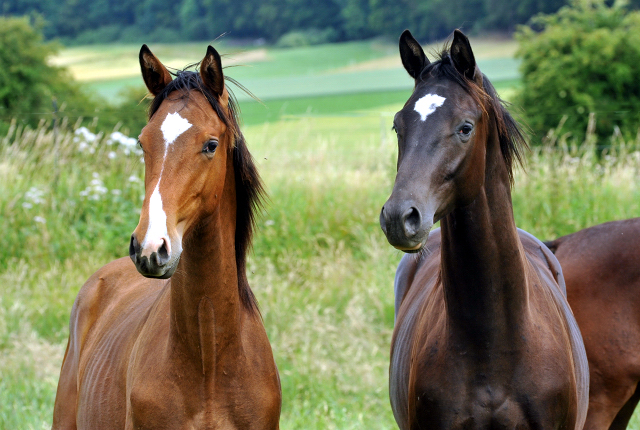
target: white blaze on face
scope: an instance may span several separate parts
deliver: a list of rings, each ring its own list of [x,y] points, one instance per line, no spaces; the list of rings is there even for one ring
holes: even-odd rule
[[[169,147],[174,143],[176,139],[192,126],[187,120],[183,118],[176,112],[167,115],[161,126],[161,130],[164,138],[165,148],[160,176],[149,201],[148,228],[142,243],[143,252],[142,255],[155,251],[155,249],[147,249],[147,245],[156,245],[161,246],[161,239],[165,237],[168,241],[167,221],[167,217],[163,208],[162,199],[159,189],[165,162]]]
[[[187,120],[183,118],[177,112],[168,114],[162,124],[161,129],[165,142],[165,151],[166,153],[166,148],[174,142],[178,137],[192,126]]]
[[[414,110],[420,114],[422,121],[425,121],[427,117],[443,104],[446,99],[436,94],[427,94],[418,100],[415,105]]]

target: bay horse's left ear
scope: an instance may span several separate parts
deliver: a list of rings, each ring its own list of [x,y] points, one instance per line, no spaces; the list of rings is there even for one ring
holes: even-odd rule
[[[149,49],[146,44],[143,44],[139,54],[139,60],[144,81],[150,93],[156,96],[172,81],[171,75],[167,69]]]
[[[473,52],[468,39],[460,30],[456,29],[454,32],[454,38],[450,50],[450,54],[454,65],[458,72],[470,80],[474,81],[480,85],[482,85],[482,75],[477,66]]]
[[[223,105],[226,105],[228,95],[225,90],[224,76],[222,71],[221,58],[216,49],[209,45],[205,56],[201,63],[200,70],[201,79],[206,87],[220,100]]]

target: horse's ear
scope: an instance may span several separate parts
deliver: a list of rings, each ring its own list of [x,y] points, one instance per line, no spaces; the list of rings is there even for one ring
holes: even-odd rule
[[[479,81],[478,83],[481,84],[482,76],[477,67],[474,55],[468,39],[460,30],[456,29],[454,32],[454,38],[451,46],[450,53],[454,65],[458,72],[470,80]]]
[[[213,47],[209,45],[205,56],[201,63],[200,69],[200,73],[202,80],[206,87],[214,93],[214,95],[220,99],[224,99],[225,88],[223,72],[222,71],[221,58],[218,52]]]
[[[429,62],[422,48],[412,35],[409,30],[405,30],[401,35],[399,41],[399,47],[402,64],[411,77],[417,79],[422,71],[429,63]]]
[[[151,94],[155,96],[159,94],[172,80],[171,75],[167,69],[149,49],[145,43],[141,48],[139,56],[140,65],[143,78],[146,85]]]

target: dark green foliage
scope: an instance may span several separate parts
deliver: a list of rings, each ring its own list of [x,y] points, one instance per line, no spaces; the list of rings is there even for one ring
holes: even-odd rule
[[[640,12],[629,11],[617,3],[608,7],[604,0],[573,0],[570,6],[562,8],[556,15],[540,16],[533,20],[531,27],[522,27],[517,34],[520,45],[518,55],[522,60],[522,89],[516,102],[524,107],[526,117],[532,130],[541,136],[564,120],[563,131],[568,131],[580,138],[585,134],[590,113],[595,113],[597,135],[610,136],[617,125],[625,134],[636,135],[640,114],[640,31]]]
[[[37,29],[40,25],[32,26],[27,18],[0,18],[0,131],[5,131],[12,118],[18,117],[21,123],[36,126],[40,120],[50,120],[54,118],[53,113],[56,109],[54,101],[60,111],[59,115],[92,116],[99,105],[85,94],[72,79],[65,69],[49,65],[47,59],[57,51],[57,45],[52,43],[44,43],[42,35]]]
[[[136,134],[146,122],[146,102],[141,102],[146,92],[140,89],[127,89],[121,105],[113,106],[85,92],[79,84],[75,82],[66,69],[50,65],[47,60],[56,53],[58,48],[57,44],[44,42],[38,21],[33,27],[27,18],[0,18],[0,136],[4,137],[12,120],[16,119],[19,124],[35,127],[42,121],[52,126],[55,120],[67,119],[66,123],[70,125],[80,122],[91,123],[99,130],[109,132],[117,125]]]

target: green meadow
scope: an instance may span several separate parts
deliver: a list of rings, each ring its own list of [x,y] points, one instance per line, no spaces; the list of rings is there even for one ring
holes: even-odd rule
[[[281,429],[397,429],[389,405],[387,386],[390,338],[393,328],[393,277],[402,254],[389,246],[378,225],[378,212],[391,191],[395,173],[396,143],[391,127],[392,116],[410,95],[412,83],[401,67],[394,44],[378,41],[281,50],[263,47],[238,49],[222,43],[223,61],[239,65],[225,70],[263,101],[259,104],[237,90],[244,122],[243,131],[270,195],[260,219],[248,268],[249,280],[258,299],[280,373],[283,392]],[[102,135],[76,131],[55,133],[45,126],[33,131],[14,126],[0,141],[0,281],[0,429],[50,429],[56,385],[68,333],[69,311],[80,286],[94,271],[111,260],[128,254],[128,240],[138,220],[143,193],[143,165],[133,145]],[[518,169],[513,195],[516,224],[545,240],[598,223],[640,214],[640,155],[633,142],[618,142],[616,148],[599,157],[593,137],[580,148],[574,147],[568,135],[552,137],[558,145],[537,146],[527,157],[527,170]],[[138,47],[129,46],[77,47],[63,51],[55,62],[66,65],[91,88],[113,98],[128,85],[141,85],[137,62]],[[482,68],[506,99],[518,84],[515,44],[508,40],[471,40]],[[207,49],[205,44],[149,46],[167,64],[179,68],[199,60]]]

